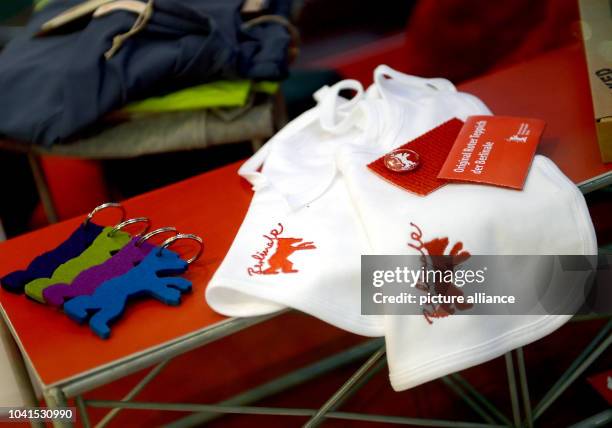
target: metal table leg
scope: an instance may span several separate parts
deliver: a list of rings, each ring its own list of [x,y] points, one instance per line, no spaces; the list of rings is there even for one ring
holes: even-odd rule
[[[445,385],[461,398],[464,400],[466,404],[480,416],[482,417],[484,421],[491,424],[495,424],[495,419],[478,403],[467,394],[463,390],[450,376],[445,376],[440,379]]]
[[[0,342],[7,354],[7,357],[10,362],[10,369],[14,372],[20,394],[23,400],[23,404],[27,407],[38,407],[39,404],[24,361],[21,353],[6,325],[0,325]],[[44,422],[32,420],[30,423],[33,428],[44,428]],[[5,323],[0,317],[0,324]]]
[[[568,428],[592,428],[610,426],[612,423],[612,408],[592,416],[582,421],[572,425]]]
[[[501,423],[507,426],[512,426],[512,422],[492,403],[472,386],[472,385],[459,374],[456,373],[449,376],[467,393],[467,394],[473,398],[475,402],[482,406],[485,409]]]
[[[612,320],[610,320],[576,359],[568,369],[541,400],[534,410],[533,419],[537,420],[554,402],[612,343]]]
[[[517,428],[520,426],[520,406],[517,389],[515,372],[514,368],[514,364],[512,358],[512,354],[513,353],[509,352],[504,355],[505,360],[508,380],[509,390],[512,408],[514,427]]]
[[[86,404],[92,407],[103,408],[114,408],[118,407],[127,409],[184,412],[209,412],[227,414],[254,415],[295,416],[313,416],[320,410],[303,408],[289,408],[267,407],[213,405],[183,403],[137,402],[127,402],[107,400],[87,400]],[[325,414],[325,418],[359,421],[378,422],[382,423],[441,428],[504,428],[504,426],[478,423],[430,419],[423,419],[373,414],[334,411]]]
[[[527,428],[533,428],[533,421],[531,403],[528,385],[526,369],[524,358],[523,349],[522,347],[515,350],[517,358],[517,362],[519,373],[519,379],[521,391],[523,402],[523,408],[525,415],[525,424]]]
[[[52,199],[48,185],[40,160],[39,156],[32,153],[28,153],[28,158],[37,190],[47,218],[50,224],[57,223],[58,219],[57,213],[54,205]]]
[[[171,360],[166,360],[156,366],[151,370],[147,374],[121,401],[128,401],[134,398],[164,369]],[[99,423],[97,423],[95,428],[102,428],[109,424],[112,420],[122,409],[111,409],[102,419]],[[82,409],[86,412],[86,408]]]
[[[385,356],[385,347],[383,346],[368,359],[359,369],[354,375],[350,377],[334,395],[328,399],[312,418],[304,425],[304,428],[313,428],[319,425],[325,416],[326,413],[332,410],[345,401],[347,395],[351,394],[361,384],[360,380],[365,377],[372,367],[373,367],[377,364],[379,360]]]
[[[57,388],[52,388],[44,391],[44,396],[48,409],[54,409],[63,408],[67,407],[67,403],[66,398],[64,394],[61,389]],[[66,421],[60,420],[53,420],[52,424],[54,428],[70,428],[74,427],[74,423]]]
[[[232,406],[252,404],[262,399],[281,392],[323,375],[340,367],[365,358],[383,345],[384,339],[372,339],[349,349],[318,361],[275,379],[223,401],[217,404]],[[165,425],[165,428],[184,428],[198,426],[218,418],[220,414],[202,413],[195,413]]]
[[[91,425],[85,403],[81,395],[78,395],[75,399],[77,406],[81,419],[83,427],[84,428],[91,428]]]

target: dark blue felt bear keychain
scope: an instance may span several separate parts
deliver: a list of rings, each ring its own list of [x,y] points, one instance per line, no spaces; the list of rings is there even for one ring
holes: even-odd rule
[[[96,213],[107,208],[117,208],[121,210],[121,221],[123,221],[125,216],[125,212],[122,206],[116,203],[106,203],[97,207],[89,214],[87,218],[70,236],[70,237],[54,249],[44,253],[33,259],[26,269],[15,271],[1,278],[0,283],[5,290],[16,293],[23,293],[25,285],[31,281],[41,278],[50,278],[57,267],[78,256],[91,245],[103,230],[103,226],[97,225],[91,221]]]
[[[98,336],[105,339],[109,337],[111,332],[109,324],[123,315],[128,299],[141,296],[149,296],[169,305],[178,305],[181,300],[181,293],[191,291],[191,282],[178,276],[185,272],[190,264],[198,258],[203,248],[201,237],[189,234],[179,234],[167,240],[159,247],[150,252],[139,264],[126,273],[105,282],[98,286],[91,296],[79,296],[65,303],[64,310],[69,317],[80,323],[84,322],[90,314],[94,313],[89,320],[89,326]],[[178,254],[166,248],[178,239],[189,239],[197,241],[200,245],[199,249],[196,255],[187,261],[182,260]]]

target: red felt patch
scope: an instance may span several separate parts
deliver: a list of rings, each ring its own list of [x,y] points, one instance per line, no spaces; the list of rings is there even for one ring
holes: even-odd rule
[[[444,185],[448,182],[437,177],[463,125],[462,121],[458,119],[452,119],[433,129],[413,140],[408,142],[368,165],[371,170],[389,182],[413,193],[424,196]],[[401,150],[409,150],[415,152],[418,156],[418,164],[414,169],[400,172],[391,170],[386,164],[390,155],[394,152],[401,152]]]

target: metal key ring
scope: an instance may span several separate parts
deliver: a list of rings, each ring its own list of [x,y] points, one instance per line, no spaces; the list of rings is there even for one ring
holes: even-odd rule
[[[117,232],[129,225],[139,223],[145,223],[145,228],[138,234],[134,236],[140,237],[147,232],[150,226],[150,220],[145,217],[138,217],[136,218],[128,219],[116,225],[108,234],[108,236],[113,236]]]
[[[168,239],[162,243],[161,247],[158,251],[157,255],[161,255],[162,250],[167,248],[176,241],[182,239],[187,239],[195,241],[199,243],[199,248],[197,252],[193,257],[186,261],[187,264],[190,264],[197,260],[203,252],[204,246],[202,238],[196,235],[192,234],[178,234]]]
[[[150,232],[145,235],[144,235],[138,239],[135,245],[136,247],[140,247],[143,243],[151,238],[156,235],[159,234],[167,232],[176,232],[177,235],[178,233],[177,228],[173,227],[164,227],[157,229]]]
[[[89,213],[84,221],[84,225],[88,224],[94,217],[98,213],[103,210],[109,208],[118,208],[121,212],[121,217],[119,223],[125,220],[126,213],[124,207],[119,203],[109,202],[100,205],[95,208]]]

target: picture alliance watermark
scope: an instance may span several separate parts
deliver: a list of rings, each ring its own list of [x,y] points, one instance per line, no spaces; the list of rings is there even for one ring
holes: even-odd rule
[[[472,255],[468,259],[450,256],[427,256],[422,254],[413,256],[362,256],[361,283],[361,305],[363,314],[423,315],[428,320],[454,315],[545,315],[612,314],[612,256],[586,256],[522,255],[502,256]]]
[[[477,304],[493,304],[508,303],[513,304],[517,301],[514,295],[500,295],[490,296],[483,292],[478,292],[467,296],[451,287],[451,284],[460,289],[466,285],[477,284],[483,284],[486,279],[487,266],[481,269],[475,270],[466,269],[456,270],[446,267],[427,269],[423,267],[419,270],[414,270],[404,266],[403,268],[397,267],[393,270],[378,270],[373,272],[372,285],[379,288],[386,284],[403,284],[423,291],[423,293],[402,292],[395,294],[387,295],[381,291],[373,293],[373,301],[378,304],[401,304],[406,303],[413,304],[417,303],[421,306],[428,305],[451,305],[460,306],[466,304],[470,305]],[[443,292],[437,292],[433,294],[426,288],[426,284],[449,284]]]

